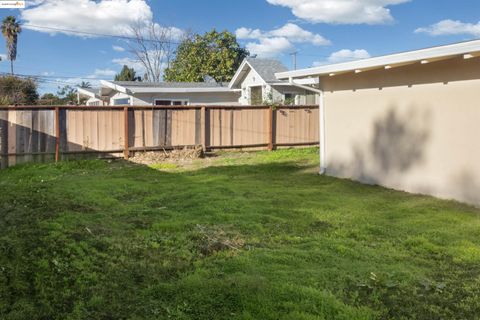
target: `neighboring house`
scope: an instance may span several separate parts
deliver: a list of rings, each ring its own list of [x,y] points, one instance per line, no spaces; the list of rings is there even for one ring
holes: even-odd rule
[[[187,82],[162,82],[158,83],[136,82],[101,81],[101,89],[92,89],[78,88],[79,98],[87,98],[86,104],[90,106],[109,105],[256,105],[272,103],[300,105],[310,105],[318,103],[317,95],[309,91],[293,86],[287,81],[277,80],[275,76],[276,72],[288,71],[286,67],[276,60],[249,58],[243,61],[230,83],[200,82],[191,83]]]
[[[152,83],[146,82],[136,82],[106,81],[102,80],[100,89],[95,92],[79,88],[79,96],[84,97],[90,97],[87,101],[87,105],[96,106],[101,101],[107,105],[114,105],[118,106],[127,105],[143,106],[148,105],[238,105],[238,102],[240,94],[239,90],[231,90],[226,83],[221,83],[201,82],[191,83],[185,82],[181,83],[171,82]]]
[[[89,106],[103,106],[105,103],[101,100],[101,96],[99,95],[100,89],[101,88],[77,88],[77,92],[78,102],[80,104],[82,99],[86,99],[85,104]]]
[[[321,171],[331,175],[359,180],[364,182],[378,184],[397,189],[455,199],[480,206],[480,40],[471,41],[343,63],[276,74],[280,78],[297,83],[314,78],[319,79],[320,111]]]
[[[241,96],[238,102],[243,105],[257,105],[267,103],[271,103],[292,104],[296,105],[305,104],[315,104],[318,102],[315,94],[307,90],[297,88],[297,87],[290,85],[288,81],[278,80],[275,75],[275,73],[287,71],[288,69],[280,62],[276,60],[251,58],[246,58],[242,63],[229,84],[229,88],[234,89],[241,90]]]

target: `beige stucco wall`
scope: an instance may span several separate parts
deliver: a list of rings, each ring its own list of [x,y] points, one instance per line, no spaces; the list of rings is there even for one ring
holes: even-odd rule
[[[429,194],[436,196],[480,205],[480,59],[455,59],[423,65],[419,64],[388,70],[381,70],[321,78],[322,85],[325,91],[327,174],[349,178],[411,192]]]

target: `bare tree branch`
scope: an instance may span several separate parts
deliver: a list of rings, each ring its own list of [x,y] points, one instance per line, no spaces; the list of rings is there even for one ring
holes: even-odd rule
[[[139,22],[130,28],[135,39],[128,43],[130,50],[129,50],[142,65],[145,69],[145,80],[153,82],[160,82],[162,79],[164,70],[168,65],[174,53],[176,47],[174,29],[172,28],[162,27],[153,21],[146,26],[143,22]]]

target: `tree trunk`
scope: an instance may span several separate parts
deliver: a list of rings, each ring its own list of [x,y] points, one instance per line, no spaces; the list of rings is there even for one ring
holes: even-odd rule
[[[10,60],[11,66],[11,74],[13,77],[14,73],[13,64],[13,60]]]

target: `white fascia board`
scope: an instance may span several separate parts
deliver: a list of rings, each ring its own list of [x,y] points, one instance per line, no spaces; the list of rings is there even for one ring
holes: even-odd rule
[[[100,81],[102,88],[105,87],[121,93],[130,94],[127,88],[117,85],[109,81],[104,80],[100,80]]]
[[[239,67],[236,72],[229,84],[229,88],[232,89],[234,86],[237,80],[240,76],[247,63],[247,60],[246,57]],[[251,69],[251,66],[250,67]]]
[[[396,64],[401,64],[416,61],[428,61],[429,59],[448,58],[469,53],[480,52],[480,40],[475,40],[466,42],[418,50],[405,52],[383,56],[349,62],[292,71],[276,73],[276,77],[280,79],[299,78],[303,77],[327,75],[336,73],[368,69],[373,68],[382,68],[386,66],[392,66]]]
[[[79,87],[78,89],[77,87],[77,92],[81,95],[93,98],[98,98],[98,95],[94,93]]]
[[[125,88],[132,94],[141,93],[221,93],[236,92],[236,90],[229,89],[228,87],[214,88],[216,87],[208,88],[166,88],[144,87],[127,88],[129,87]]]
[[[321,82],[320,81],[319,77],[316,77],[312,78],[307,78],[297,79],[295,82],[295,83],[303,85],[317,85]]]

